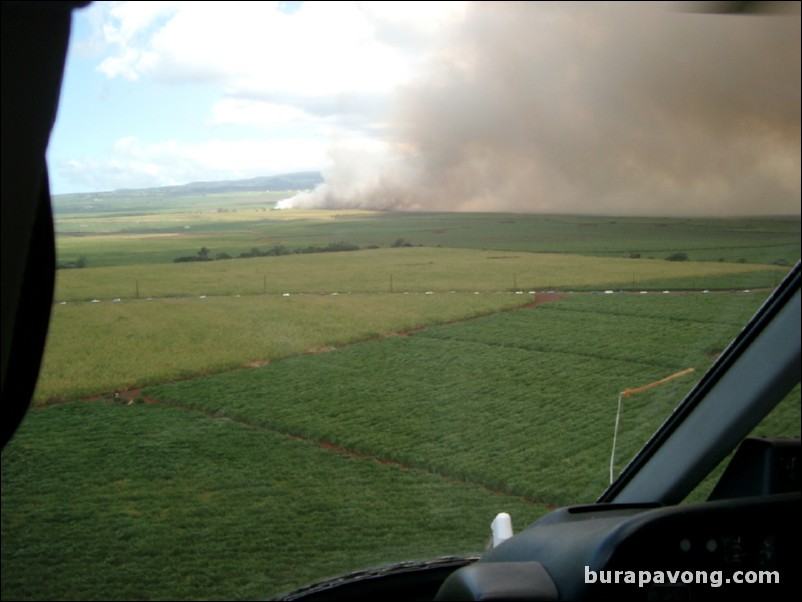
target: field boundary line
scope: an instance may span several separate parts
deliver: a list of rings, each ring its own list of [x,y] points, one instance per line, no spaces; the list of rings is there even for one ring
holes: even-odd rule
[[[425,467],[406,464],[402,462],[372,454],[349,449],[322,439],[313,438],[265,424],[257,424],[242,418],[234,417],[188,406],[178,403],[162,401],[149,396],[142,396],[140,390],[131,390],[119,394],[121,400],[128,400],[127,405],[133,405],[135,399],[139,398],[143,399],[145,404],[170,407],[201,415],[211,419],[223,419],[243,427],[274,434],[299,442],[316,446],[324,451],[359,460],[371,461],[387,467],[408,471],[418,471],[432,475],[451,483],[460,483],[482,488],[492,494],[509,496],[530,504],[545,507],[548,511],[559,507],[551,502],[535,499],[492,487],[484,483],[456,477],[443,472],[429,469]]]
[[[664,363],[637,361],[626,358],[614,357],[605,357],[598,354],[576,352],[551,349],[540,349],[528,348],[523,346],[488,342],[452,337],[447,338],[443,337],[428,336],[422,333],[421,337],[434,341],[454,342],[479,345],[492,348],[516,350],[525,352],[538,353],[543,353],[551,355],[558,355],[613,362],[622,362],[655,368],[675,369],[675,366],[668,365]]]

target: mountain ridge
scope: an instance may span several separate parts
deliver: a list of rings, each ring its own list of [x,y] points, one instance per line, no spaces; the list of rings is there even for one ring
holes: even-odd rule
[[[165,196],[179,196],[193,194],[208,194],[217,193],[304,190],[313,188],[324,181],[320,172],[312,171],[304,171],[234,180],[204,181],[198,181],[185,184],[136,189],[118,189],[111,191],[88,192],[53,195],[53,198],[71,198],[91,196],[100,198],[121,196],[130,197]]]

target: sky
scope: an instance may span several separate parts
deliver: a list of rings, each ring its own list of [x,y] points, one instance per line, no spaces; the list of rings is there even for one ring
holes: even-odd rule
[[[284,204],[297,207],[351,207],[400,210],[504,211],[625,215],[763,215],[800,213],[800,3],[787,3],[771,14],[721,15],[686,10],[689,4],[621,2],[139,2],[97,2],[75,13],[59,111],[48,154],[52,193],[61,194],[245,178],[311,170],[323,172],[325,184]]]

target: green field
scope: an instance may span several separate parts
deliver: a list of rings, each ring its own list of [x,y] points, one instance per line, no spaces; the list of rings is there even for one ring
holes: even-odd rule
[[[372,460],[332,453],[314,444],[241,423],[167,407],[77,402],[38,410],[3,452],[2,491],[2,599],[33,600],[261,599],[349,568],[393,561],[481,551],[495,513],[505,509],[523,524],[542,513],[544,507],[429,473],[384,465]]]
[[[318,579],[388,562],[482,552],[495,513],[509,511],[517,531],[557,505],[593,501],[607,484],[618,393],[693,367],[692,373],[625,399],[615,459],[617,473],[739,331],[800,253],[799,219],[698,220],[519,215],[269,211],[280,193],[171,199],[164,205],[133,197],[98,209],[79,197],[56,213],[60,262],[86,258],[85,268],[59,270],[53,317],[35,407],[2,455],[2,598],[7,599],[262,599]],[[281,245],[294,250],[346,241],[363,250],[181,263],[172,260],[207,247],[213,255]],[[798,386],[755,432],[799,437],[800,390]],[[666,255],[686,252],[690,261],[665,261]]]
[[[651,434],[739,329],[738,317],[748,319],[762,299],[754,295],[699,296],[689,304],[698,310],[690,319],[686,313],[690,300],[680,297],[576,296],[537,308],[500,314],[458,324],[429,328],[409,336],[361,344],[314,357],[295,357],[269,366],[145,389],[144,393],[162,401],[254,424],[303,438],[330,443],[356,452],[468,481],[555,507],[594,498],[604,488],[617,396],[624,389],[646,384],[690,367],[697,372],[640,396],[627,403],[627,426],[619,448],[622,466]]]
[[[459,291],[463,292],[519,290],[541,290],[558,287],[564,290],[594,290],[610,288],[632,290],[662,290],[672,283],[686,282],[684,288],[702,289],[769,288],[782,278],[787,269],[774,266],[709,262],[672,262],[661,260],[586,257],[575,255],[518,252],[508,253],[462,249],[418,247],[399,249],[378,249],[350,252],[306,254],[217,261],[59,270],[56,301],[88,301],[94,299],[165,297],[274,293],[393,292]]]
[[[169,210],[132,210],[124,204],[117,212],[111,207],[60,213],[56,226],[59,237],[59,261],[73,261],[83,255],[91,267],[171,262],[177,257],[193,255],[203,246],[213,254],[226,253],[235,257],[256,247],[264,251],[278,245],[294,250],[346,241],[361,248],[390,247],[399,240],[414,246],[485,250],[576,254],[592,256],[662,260],[675,253],[685,253],[691,261],[793,265],[800,257],[800,217],[753,219],[693,219],[474,213],[436,213],[311,210],[272,211],[274,196],[260,203],[252,196],[211,195],[200,198],[186,197],[183,205],[170,198]]]
[[[762,298],[753,294],[686,295],[575,295],[544,305],[344,347],[327,353],[296,356],[264,366],[144,389],[143,397],[160,403],[73,402],[34,410],[3,456],[3,596],[30,599],[258,598],[278,593],[317,579],[365,566],[458,553],[480,554],[494,513],[508,511],[519,529],[556,505],[593,500],[606,485],[617,393],[690,366],[698,372],[628,399],[623,412],[617,471],[667,414]],[[800,408],[798,387],[757,432],[778,435],[799,434]]]
[[[779,278],[777,267],[703,262],[676,262],[529,253],[502,254],[473,250],[424,247],[310,254],[222,261],[59,270],[50,334],[41,377],[35,398],[37,402],[95,394],[235,368],[414,328],[466,318],[523,305],[553,285],[576,290],[642,290],[659,291],[682,281],[685,289],[725,289],[766,288]]]
[[[146,299],[99,303],[71,303],[54,307],[44,361],[35,397],[37,403],[75,398],[140,387],[144,385],[266,363],[294,355],[319,351],[428,325],[452,321],[517,307],[529,301],[530,296],[506,294],[474,294],[295,295],[288,297],[272,295]]]

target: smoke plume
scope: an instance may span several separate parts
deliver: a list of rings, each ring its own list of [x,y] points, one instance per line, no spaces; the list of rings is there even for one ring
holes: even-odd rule
[[[800,210],[800,15],[779,16],[702,14],[677,11],[663,3],[471,3],[459,23],[445,36],[424,63],[416,80],[399,90],[381,142],[371,149],[333,143],[325,185],[290,202],[295,206],[360,207],[387,209],[503,211],[653,215],[798,214]]]

